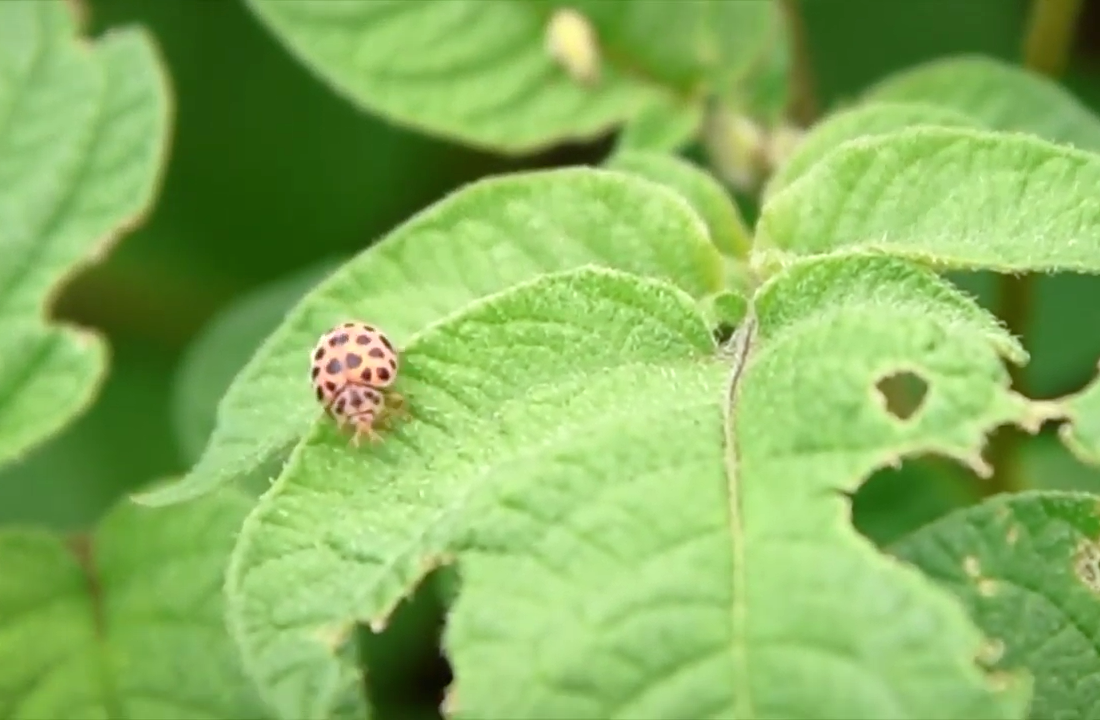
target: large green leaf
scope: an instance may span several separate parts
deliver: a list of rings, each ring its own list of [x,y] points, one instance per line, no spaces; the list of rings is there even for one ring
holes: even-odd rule
[[[4,718],[203,718],[267,718],[267,713],[244,674],[225,627],[222,586],[226,561],[249,502],[234,493],[222,492],[183,507],[156,510],[125,504],[110,512],[92,537],[71,545],[45,531],[6,529],[0,532],[0,714]]]
[[[933,263],[945,268],[987,268],[1001,271],[1048,270],[1100,271],[1100,198],[1092,191],[1100,182],[1100,156],[1019,134],[943,128],[921,127],[849,142],[826,156],[795,182],[769,199],[761,211],[756,246],[767,249],[758,260],[762,266],[789,256],[829,253],[841,249],[866,249]]]
[[[964,56],[938,60],[896,73],[870,89],[863,98],[872,102],[921,102],[964,113],[991,129],[1027,132],[1058,143],[1067,143],[1092,152],[1100,151],[1100,119],[1057,82],[1019,66],[985,57]],[[1027,326],[1023,328],[1029,346],[1043,349],[1026,370],[1026,384],[1030,391],[1045,396],[1057,395],[1071,387],[1100,352],[1100,335],[1077,330],[1100,321],[1100,284],[1095,277],[1041,276],[1033,278],[1034,290]]]
[[[900,72],[883,80],[865,94],[865,100],[930,103],[959,111],[996,130],[1029,132],[1055,142],[1071,144],[1090,151],[1100,151],[1100,118],[1056,82],[1026,69],[987,57],[964,56],[938,60]]]
[[[981,127],[978,122],[956,111],[929,104],[874,102],[835,113],[814,126],[802,139],[793,155],[770,177],[764,195],[770,196],[785,188],[843,143],[855,139],[881,135],[916,126]]]
[[[250,0],[251,8],[301,61],[353,103],[391,120],[471,145],[509,152],[524,152],[562,140],[593,138],[659,102],[693,105],[700,101],[702,88],[734,82],[769,45],[779,18],[773,3],[732,3],[719,0],[632,3],[578,2],[570,7],[585,14],[596,32],[601,71],[592,87],[574,80],[554,61],[546,46],[547,24],[556,6],[551,2],[483,0]]]
[[[987,676],[972,661],[983,640],[948,595],[916,573],[882,557],[852,530],[844,496],[875,468],[916,452],[934,451],[982,469],[979,451],[988,428],[1011,421],[1034,427],[1041,413],[1012,391],[999,352],[1020,359],[1023,350],[993,319],[934,274],[889,257],[851,256],[801,262],[769,281],[757,297],[757,315],[719,352],[691,296],[664,282],[595,268],[550,275],[490,297],[418,334],[406,350],[403,380],[415,417],[392,428],[380,446],[355,450],[330,421],[319,422],[294,452],[284,473],[246,521],[227,579],[230,623],[251,674],[283,718],[320,718],[364,709],[350,637],[355,622],[384,623],[394,607],[435,565],[457,563],[462,582],[444,639],[456,676],[448,704],[458,718],[792,717],[1021,718],[1026,710],[1026,685]],[[902,369],[922,375],[929,387],[920,409],[905,421],[892,415],[877,396],[876,381]]]
[[[155,195],[158,175],[165,157],[169,120],[168,90],[151,37],[139,29],[110,32],[91,45],[78,37],[69,2],[0,2],[0,148],[0,380],[0,463],[10,460],[49,437],[90,403],[108,363],[104,340],[91,333],[46,322],[47,306],[60,283],[77,269],[106,252],[111,243],[147,211]]]
[[[219,406],[217,427],[200,461],[180,483],[145,493],[139,500],[152,504],[184,500],[283,460],[320,412],[308,384],[309,355],[318,336],[330,326],[354,317],[380,324],[400,346],[420,331],[477,299],[549,271],[596,264],[668,279],[699,299],[721,288],[721,260],[704,224],[677,192],[631,174],[584,168],[514,175],[475,183],[421,213],[330,276],[297,305],[237,377]]]
[[[996,671],[1018,671],[1025,668],[1034,679],[1034,693],[1029,715],[1034,718],[1093,718],[1100,710],[1100,547],[1100,520],[1096,496],[1084,493],[1030,492],[994,498],[979,506],[958,511],[927,526],[895,545],[895,552],[959,597],[988,638],[978,660]]]

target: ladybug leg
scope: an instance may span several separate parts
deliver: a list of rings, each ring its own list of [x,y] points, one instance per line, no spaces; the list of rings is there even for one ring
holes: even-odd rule
[[[374,430],[373,425],[374,418],[373,413],[366,413],[352,419],[351,421],[354,427],[354,433],[351,440],[353,446],[358,447],[360,437],[365,436],[372,445],[381,441],[379,434]]]
[[[386,398],[387,409],[389,409],[398,416],[404,418],[410,417],[407,400],[402,394],[391,391]]]

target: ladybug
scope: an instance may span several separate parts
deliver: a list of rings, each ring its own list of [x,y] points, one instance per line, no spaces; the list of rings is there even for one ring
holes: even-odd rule
[[[404,397],[390,389],[396,379],[399,365],[398,352],[384,333],[376,327],[360,322],[347,322],[330,329],[321,336],[313,350],[310,375],[317,399],[337,422],[339,427],[349,424],[355,429],[351,444],[357,445],[360,435],[365,435],[374,443],[379,439],[374,426],[388,406],[398,411],[404,407]]]

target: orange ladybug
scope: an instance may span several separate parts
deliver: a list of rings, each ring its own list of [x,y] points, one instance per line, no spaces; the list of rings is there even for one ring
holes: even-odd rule
[[[390,389],[397,377],[399,366],[398,352],[384,333],[376,327],[360,322],[346,322],[329,330],[322,335],[315,346],[312,354],[310,375],[317,399],[336,420],[339,427],[349,424],[355,429],[351,442],[357,446],[360,435],[366,435],[372,443],[380,440],[373,427],[388,406],[398,410],[404,407],[404,397]]]

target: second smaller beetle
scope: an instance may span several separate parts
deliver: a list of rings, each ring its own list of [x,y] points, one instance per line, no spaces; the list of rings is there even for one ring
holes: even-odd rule
[[[373,426],[387,410],[402,411],[404,407],[404,397],[390,389],[396,379],[399,367],[398,352],[383,332],[373,326],[360,322],[347,322],[330,329],[321,336],[314,348],[311,360],[311,379],[317,399],[335,419],[340,427],[349,423],[355,430],[351,443],[357,446],[360,435],[365,435],[372,443],[380,440]]]

